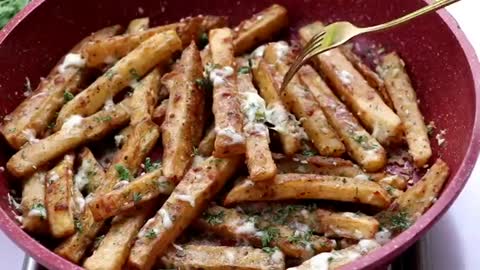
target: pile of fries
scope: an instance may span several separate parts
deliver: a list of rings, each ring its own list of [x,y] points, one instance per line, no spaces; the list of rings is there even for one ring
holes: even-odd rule
[[[376,73],[348,46],[332,50],[315,57],[311,65],[304,66],[284,91],[280,91],[281,82],[297,52],[284,41],[267,43],[288,26],[287,9],[273,5],[232,28],[228,28],[226,18],[214,16],[189,17],[169,25],[150,27],[148,18],[134,19],[123,34],[120,26],[107,27],[85,38],[62,59],[31,95],[4,119],[1,132],[16,152],[7,163],[8,172],[23,183],[21,206],[23,228],[31,234],[54,239],[54,252],[70,261],[92,270],[173,268],[180,269],[335,269],[371,252],[407,228],[434,203],[448,175],[448,166],[439,158],[431,166],[427,165],[432,154],[427,129],[403,62],[396,53],[383,55]],[[322,22],[314,22],[299,29],[299,43],[303,44],[323,28]],[[412,173],[429,168],[419,181],[414,182],[411,174],[387,169],[394,164],[401,166],[412,163]],[[99,141],[115,143],[114,149],[102,156]],[[161,153],[160,161],[151,157]]]

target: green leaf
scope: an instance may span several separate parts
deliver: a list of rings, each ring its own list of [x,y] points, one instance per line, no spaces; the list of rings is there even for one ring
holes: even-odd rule
[[[117,172],[118,176],[120,179],[121,180],[125,180],[129,181],[131,178],[131,174],[129,170],[122,165],[121,164],[117,164],[115,165],[115,169]]]
[[[238,73],[242,74],[246,74],[250,73],[251,69],[249,66],[243,66],[239,68]]]
[[[67,91],[65,91],[64,94],[64,101],[67,102],[71,101],[74,97],[74,96],[71,92]]]
[[[310,157],[318,155],[318,154],[315,150],[311,149],[307,149],[302,151],[302,155],[305,156]]]
[[[160,162],[152,162],[150,157],[146,157],[144,164],[146,173],[151,172],[159,168],[161,164]]]
[[[155,239],[157,237],[157,233],[154,231],[156,230],[150,229],[145,233],[145,237],[149,239]]]
[[[45,208],[44,204],[38,203],[33,205],[32,206],[30,210],[30,211],[34,211],[37,214],[43,219],[45,219],[47,216],[46,208]]]
[[[83,231],[83,224],[82,224],[80,219],[76,218],[74,218],[74,222],[75,230],[80,233],[84,232]]]
[[[273,241],[278,237],[279,233],[279,229],[275,227],[268,227],[263,230],[262,231],[263,235],[262,233],[261,239],[262,245],[263,247],[268,246],[269,246],[272,241]]]
[[[138,73],[136,69],[132,68],[129,71],[130,74],[133,80],[138,81],[141,77]]]
[[[142,194],[140,193],[134,192],[133,195],[133,200],[135,204],[141,201],[142,197]]]
[[[225,215],[223,211],[219,211],[218,213],[211,213],[207,211],[203,214],[202,218],[208,223],[212,225],[217,225],[223,223],[224,215]]]

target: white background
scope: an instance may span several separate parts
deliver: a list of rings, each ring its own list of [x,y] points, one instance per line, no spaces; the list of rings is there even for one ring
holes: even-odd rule
[[[433,228],[426,238],[427,248],[422,251],[427,255],[423,262],[424,269],[447,270],[473,270],[480,269],[480,248],[478,244],[480,243],[480,197],[480,162],[477,163],[470,180],[457,200],[451,208],[446,214]],[[455,17],[477,51],[480,53],[480,32],[479,28],[480,22],[480,2],[473,0],[464,0],[448,8],[448,9]],[[9,269],[13,270],[21,268],[24,255],[22,251],[18,248],[0,231],[0,247],[1,269]]]

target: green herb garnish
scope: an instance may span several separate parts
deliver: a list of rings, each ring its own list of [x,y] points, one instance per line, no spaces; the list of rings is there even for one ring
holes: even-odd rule
[[[146,173],[151,172],[159,168],[161,164],[159,163],[161,162],[152,162],[150,157],[146,157],[144,164]]]
[[[250,73],[251,69],[249,66],[243,66],[239,68],[238,73],[242,74],[246,74]]]
[[[140,193],[134,192],[133,195],[133,200],[134,204],[135,204],[141,201],[142,197],[142,194]]]
[[[145,233],[145,237],[149,239],[155,239],[157,237],[157,233],[154,231],[156,230],[150,229]]]
[[[95,249],[98,248],[98,247],[105,237],[105,235],[101,235],[101,236],[96,237],[94,243],[94,247]]]
[[[212,225],[217,225],[223,223],[224,215],[225,215],[224,211],[220,211],[217,213],[210,213],[207,211],[206,213],[205,211],[202,218],[208,223]]]
[[[272,254],[278,250],[280,250],[276,247],[263,247],[262,250],[268,254],[270,255]]]
[[[0,3],[0,28],[2,28],[8,23],[10,19],[28,4],[29,0],[1,0]]]
[[[48,124],[47,128],[50,129],[56,128],[55,127],[56,123],[54,122],[50,122],[52,123]]]
[[[141,77],[138,73],[136,69],[133,68],[129,70],[129,72],[133,80],[138,81]]]
[[[43,219],[44,219],[48,216],[47,215],[46,209],[44,205],[40,203],[38,203],[33,205],[32,206],[30,210],[30,211],[34,211],[39,216]]]
[[[262,231],[261,241],[263,247],[268,246],[269,246],[270,243],[278,237],[279,233],[279,229],[275,227],[268,227],[263,230]]]
[[[120,179],[121,180],[125,180],[129,181],[131,178],[131,174],[129,170],[122,165],[121,164],[117,164],[115,165],[115,169],[117,172],[118,176]]]
[[[316,151],[312,149],[307,149],[302,151],[302,155],[305,156],[310,157],[318,155],[317,151]]]
[[[117,72],[112,69],[109,69],[104,75],[107,79],[112,80],[116,73]]]
[[[76,218],[74,218],[74,222],[75,230],[80,233],[82,233],[83,229],[83,224],[82,224],[80,219]]]
[[[409,217],[407,213],[403,211],[399,211],[391,216],[390,219],[391,229],[397,231],[403,231],[407,229],[411,226],[411,222]]]
[[[302,233],[291,236],[288,239],[288,241],[294,244],[303,244],[301,245],[306,246],[310,245],[310,240],[313,234],[312,231],[308,231],[303,233]]]
[[[74,97],[74,96],[71,92],[67,91],[65,91],[64,94],[64,101],[67,102],[71,101]]]

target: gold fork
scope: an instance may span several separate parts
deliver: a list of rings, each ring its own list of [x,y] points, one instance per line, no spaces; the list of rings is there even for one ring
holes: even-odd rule
[[[335,22],[325,27],[322,32],[316,34],[310,41],[306,43],[301,54],[297,57],[284,77],[281,88],[283,90],[303,64],[304,64],[312,57],[319,54],[341,45],[345,43],[352,38],[361,34],[383,30],[402,24],[420,16],[437,10],[461,0],[438,0],[433,3],[418,10],[399,18],[383,24],[364,28],[358,27],[347,21]]]

